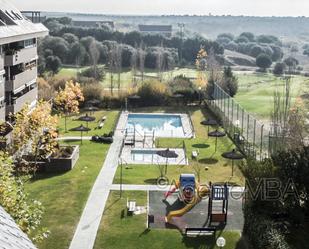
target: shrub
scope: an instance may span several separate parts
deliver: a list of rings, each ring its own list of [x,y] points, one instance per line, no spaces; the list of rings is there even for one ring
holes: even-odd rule
[[[138,90],[137,94],[141,97],[140,102],[141,105],[146,106],[151,106],[162,105],[166,102],[167,92],[166,85],[158,81],[154,80],[146,82],[145,82]]]
[[[84,77],[93,78],[99,81],[103,80],[105,76],[104,66],[99,66],[101,67],[96,66],[94,67],[92,66],[82,71],[79,75],[79,76]]]
[[[187,102],[193,101],[198,99],[198,94],[199,96],[198,90],[191,80],[183,75],[178,75],[180,76],[177,76],[168,84],[171,92],[173,94],[181,94],[185,97],[183,99]]]
[[[90,84],[85,84],[82,86],[82,90],[85,100],[85,102],[90,101],[88,100],[95,99],[102,100],[103,96],[103,86],[101,84],[97,83],[94,83]]]
[[[252,246],[257,249],[263,248],[274,249],[291,249],[287,242],[284,234],[279,230],[274,222],[268,218],[262,215],[252,211],[252,207],[248,206],[245,209],[245,218],[244,233],[247,235]]]

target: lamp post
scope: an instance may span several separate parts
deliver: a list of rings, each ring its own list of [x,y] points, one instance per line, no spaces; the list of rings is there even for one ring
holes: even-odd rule
[[[226,240],[222,237],[219,237],[216,242],[216,245],[220,248],[222,249],[226,244]]]
[[[202,87],[200,85],[198,89],[199,91],[199,105],[201,105],[201,93]]]

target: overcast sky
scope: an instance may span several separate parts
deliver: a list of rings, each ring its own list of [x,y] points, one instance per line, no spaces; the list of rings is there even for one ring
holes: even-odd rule
[[[77,12],[97,13],[108,14],[129,14],[133,15],[162,14],[188,14],[207,15],[210,13],[214,15],[220,15],[224,14],[237,15],[271,16],[309,16],[309,0],[8,0],[21,10],[33,10],[54,11]]]

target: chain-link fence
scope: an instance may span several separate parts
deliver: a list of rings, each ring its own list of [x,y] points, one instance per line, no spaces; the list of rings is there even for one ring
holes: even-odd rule
[[[213,112],[219,117],[225,130],[240,150],[245,154],[260,160],[269,156],[269,132],[268,128],[262,123],[256,119],[247,112],[231,97],[219,86],[216,84],[214,84],[213,100],[207,100],[208,105]]]

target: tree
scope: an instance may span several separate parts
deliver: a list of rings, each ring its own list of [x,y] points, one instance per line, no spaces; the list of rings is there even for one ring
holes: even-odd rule
[[[138,66],[138,50],[136,49],[135,48],[132,52],[130,63],[131,67],[131,71],[133,87],[135,87],[136,83],[136,74]]]
[[[31,168],[31,164],[23,163],[24,159],[23,156],[31,156],[36,157],[45,158],[52,153],[57,143],[54,139],[58,136],[56,132],[58,121],[58,116],[51,116],[51,104],[45,101],[40,101],[34,109],[30,111],[29,105],[25,105],[20,112],[16,113],[14,118],[15,122],[12,139],[11,153],[14,154],[14,160],[20,163],[16,163],[16,170],[21,173],[28,173],[37,170],[35,165]]]
[[[207,57],[208,55],[205,49],[203,48],[201,48],[197,54],[196,61],[195,63],[198,73],[197,79],[199,87],[200,86],[205,86],[207,83],[206,73],[207,63]]]
[[[64,89],[60,89],[57,93],[57,94],[54,100],[54,105],[55,109],[64,114],[65,118],[65,132],[67,132],[67,116],[71,114],[79,113],[79,104],[84,101],[84,97],[80,87],[79,83],[74,83],[71,79],[71,81],[66,82],[65,87]]]
[[[269,55],[265,54],[260,54],[256,59],[256,65],[264,71],[266,71],[266,69],[270,67],[272,63],[272,61]]]
[[[309,56],[309,49],[307,49],[303,51],[303,55],[305,55]]]
[[[62,36],[63,38],[63,39],[67,41],[69,44],[73,44],[74,43],[79,42],[79,38],[75,35],[71,33],[66,33]]]
[[[296,67],[299,65],[299,61],[295,58],[290,56],[291,57],[286,58],[284,61],[284,62],[288,67],[289,74],[290,73],[294,73],[296,71]]]
[[[49,49],[52,51],[52,55],[57,56],[61,59],[62,62],[65,62],[66,60],[67,55],[69,51],[69,43],[64,39],[60,37],[46,36],[48,37],[44,38],[42,44],[45,49]]]
[[[25,179],[27,179],[30,177],[21,177],[15,175],[14,166],[12,159],[7,153],[1,152],[0,153],[0,204],[12,217],[19,226],[33,241],[38,242],[42,240],[48,236],[49,231],[44,228],[39,230],[37,229],[40,227],[43,214],[43,206],[39,201],[30,199],[28,195],[25,193],[24,186]]]
[[[226,92],[232,97],[234,97],[236,94],[238,90],[238,81],[237,77],[233,74],[231,67],[225,67],[224,70],[223,78],[221,84],[221,86],[225,92]]]
[[[144,78],[145,62],[145,56],[146,58],[145,48],[143,42],[140,45],[140,46],[138,50],[138,54],[139,66],[139,70],[141,74],[141,78],[143,84],[144,82]]]
[[[118,93],[120,90],[121,77],[122,65],[122,46],[121,44],[117,44],[115,53],[116,69],[118,77]]]
[[[46,62],[46,67],[45,65],[46,70],[52,72],[52,74],[57,74],[59,71],[62,64],[61,65],[61,61],[59,57],[57,56],[48,56],[46,59],[45,64]]]
[[[275,75],[282,75],[284,73],[286,65],[284,64],[286,63],[279,62],[278,61],[275,65],[273,72]]]
[[[97,47],[96,45],[96,41],[94,40],[93,39],[89,45],[89,52],[92,63],[93,68],[94,78],[97,78],[97,64],[100,56],[100,52]]]
[[[241,33],[239,37],[245,37],[251,42],[253,42],[255,39],[255,37],[253,33],[249,32],[245,32]]]
[[[161,44],[160,48],[159,46],[156,52],[156,62],[157,76],[160,82],[162,81],[162,76],[164,65],[164,50]]]

